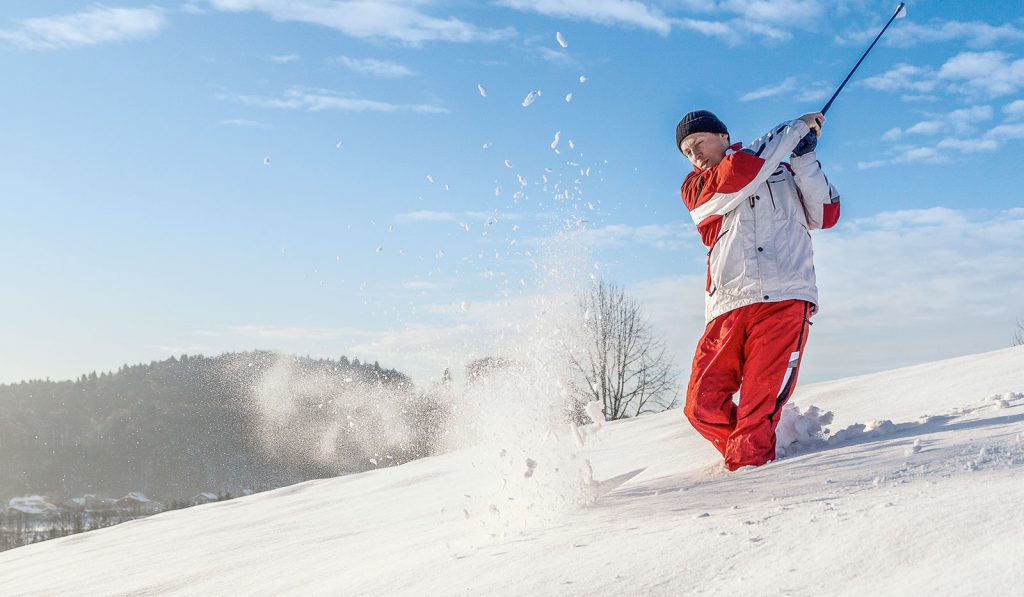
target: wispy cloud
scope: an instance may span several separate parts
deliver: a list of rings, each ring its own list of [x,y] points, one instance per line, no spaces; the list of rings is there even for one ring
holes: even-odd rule
[[[921,121],[905,129],[897,128],[891,129],[883,136],[883,140],[893,140],[908,135],[934,135],[942,133],[951,134],[968,134],[977,130],[980,124],[992,118],[994,114],[993,108],[988,105],[980,105],[968,108],[955,110],[946,114],[933,114],[926,120]]]
[[[975,48],[984,48],[1024,40],[1024,29],[1015,24],[1007,23],[998,26],[976,21],[969,22],[957,21],[934,21],[930,23],[919,23],[908,20],[888,29],[884,42],[887,46],[908,47],[926,43],[938,43],[963,40],[968,46]],[[857,32],[839,36],[837,42],[847,44],[861,44],[871,40],[877,35],[878,27],[872,27]]]
[[[300,60],[300,56],[296,54],[292,53],[291,54],[279,55],[271,55],[268,59],[272,62],[279,64],[285,64],[293,62]]]
[[[828,97],[831,90],[830,84],[823,82],[806,82],[799,77],[791,76],[776,84],[762,87],[741,95],[740,100],[745,102],[780,96],[785,96],[798,101],[814,101]]]
[[[1024,116],[1024,99],[1017,99],[1003,107],[1003,112],[1011,119],[1016,119]]]
[[[923,67],[905,63],[898,63],[888,71],[880,75],[869,77],[864,80],[863,85],[876,90],[892,92],[897,91],[910,91],[920,93],[928,93],[934,91],[938,86],[939,82],[936,77],[935,71],[929,67]]]
[[[269,124],[257,121],[242,119],[225,119],[220,121],[220,124],[224,126],[229,126],[249,128],[272,128]]]
[[[964,52],[947,61],[938,72],[939,78],[950,81],[950,89],[968,95],[982,94],[991,98],[1015,93],[1024,87],[1024,59],[1013,59],[1011,55],[1004,52],[992,51],[979,53],[975,52]]]
[[[1004,122],[990,128],[985,128],[987,122],[995,116],[996,110],[987,104],[951,111],[946,114],[932,114],[928,120],[921,121],[905,129],[897,127],[889,130],[881,136],[883,141],[897,141],[912,136],[933,138],[929,146],[897,145],[883,158],[857,163],[860,169],[876,168],[887,165],[913,162],[944,163],[958,155],[996,151],[1006,143],[1024,139],[1024,124],[1015,121],[1012,110],[1004,110],[1008,116]],[[1013,107],[1012,102],[1007,108]]]
[[[394,62],[369,58],[359,59],[346,56],[341,56],[336,59],[337,63],[354,72],[362,74],[385,78],[396,78],[400,77],[411,76],[415,74],[412,70],[400,64]]]
[[[738,33],[734,27],[724,22],[720,22],[701,19],[685,18],[679,18],[672,21],[673,25],[683,29],[696,32],[709,37],[715,37],[720,39],[730,45],[737,45],[739,41]]]
[[[423,7],[430,3],[422,1],[379,0],[374,2],[362,0],[210,0],[211,7],[222,11],[235,12],[257,11],[263,13],[278,21],[310,23],[334,29],[352,37],[363,39],[388,39],[411,45],[434,41],[464,42],[491,41],[506,39],[515,35],[515,29],[483,29],[454,17],[435,17],[423,12]]]
[[[823,0],[723,0],[717,4],[711,3],[685,2],[686,8],[697,13],[708,13],[706,17],[699,18],[685,17],[670,19],[674,27],[721,39],[728,45],[735,46],[751,40],[758,40],[770,43],[781,43],[793,38],[791,30],[795,28],[808,29],[818,23],[827,10]]]
[[[889,153],[889,157],[881,159],[857,162],[858,169],[870,169],[890,165],[920,162],[934,164],[948,163],[949,158],[934,147],[926,147],[907,145],[901,145],[893,148]]]
[[[968,98],[994,98],[1012,94],[1024,89],[1024,59],[1017,58],[1006,52],[991,51],[987,52],[962,52],[949,59],[938,69],[927,66],[922,67],[903,63],[897,65],[884,74],[866,78],[863,84],[874,89],[891,92],[906,91],[917,93],[930,93],[941,90]]]
[[[313,112],[328,110],[335,110],[351,112],[412,112],[428,114],[445,114],[450,112],[445,108],[440,106],[425,104],[398,104],[375,100],[351,97],[327,90],[299,88],[288,89],[282,97],[273,97],[250,95],[235,95],[221,94],[220,98],[252,106],[281,109],[302,110]]]
[[[515,10],[538,13],[546,16],[594,22],[605,25],[621,25],[642,28],[666,35],[671,31],[670,20],[658,9],[634,0],[500,0],[498,4]]]
[[[56,16],[24,19],[16,29],[0,30],[0,40],[25,49],[38,50],[58,49],[148,38],[155,35],[167,26],[168,22],[162,9],[157,7],[139,8],[113,8],[102,6],[95,6],[83,12]]]

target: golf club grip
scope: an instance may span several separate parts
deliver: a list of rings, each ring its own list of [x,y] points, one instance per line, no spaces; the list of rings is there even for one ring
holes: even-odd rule
[[[832,96],[822,109],[820,113],[825,114],[854,73],[893,21],[898,16],[906,3],[901,1],[896,10],[868,48],[862,55],[856,64],[846,77]]]

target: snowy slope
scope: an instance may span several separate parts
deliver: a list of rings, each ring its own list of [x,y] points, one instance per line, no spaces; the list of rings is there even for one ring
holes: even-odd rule
[[[514,446],[476,448],[359,475],[314,481],[240,499],[171,512],[123,525],[0,553],[0,594],[7,595],[683,595],[1024,594],[1024,347],[810,386],[799,390],[794,402],[804,410],[812,404],[833,412],[832,439],[808,442],[787,457],[762,468],[730,474],[719,469],[715,453],[688,427],[680,411],[584,428],[577,441],[566,429],[524,454]],[[589,461],[595,481],[578,476]]]

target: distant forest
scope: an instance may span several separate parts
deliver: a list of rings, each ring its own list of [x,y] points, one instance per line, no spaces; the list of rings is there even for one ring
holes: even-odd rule
[[[269,352],[228,353],[214,358],[187,356],[120,368],[117,372],[85,375],[74,381],[36,380],[0,386],[0,499],[35,493],[63,498],[88,494],[117,497],[132,491],[142,491],[152,499],[168,502],[187,498],[202,491],[241,493],[278,487],[308,479],[332,476],[401,463],[431,453],[443,420],[445,407],[432,393],[418,391],[407,376],[397,371],[341,357],[337,360],[288,356]]]

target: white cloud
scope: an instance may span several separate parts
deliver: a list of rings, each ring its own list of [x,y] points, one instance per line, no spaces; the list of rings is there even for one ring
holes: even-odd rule
[[[207,10],[191,2],[188,2],[181,5],[180,10],[185,13],[190,14],[196,15],[201,14],[206,14]]]
[[[885,141],[898,139],[903,133],[902,129],[898,127],[894,127],[885,132],[882,136],[881,139]]]
[[[767,23],[781,25],[789,25],[796,23],[805,25],[814,23],[824,15],[825,8],[820,0],[723,0],[719,5],[719,9],[739,14],[742,19],[751,23]]]
[[[1024,99],[1018,99],[1004,106],[1003,111],[1007,114],[1010,119],[1015,119],[1024,116]]]
[[[671,30],[670,20],[658,9],[634,0],[501,0],[497,4],[517,10],[533,12],[552,17],[584,20],[606,25],[626,25],[650,30],[666,36]]]
[[[884,74],[865,79],[863,84],[871,88],[883,91],[909,91],[918,94],[928,94],[941,90],[971,99],[984,98],[994,98],[1019,92],[1024,86],[1024,59],[1017,59],[1005,52],[991,51],[987,52],[962,52],[951,58],[936,70],[928,66],[924,67],[903,63],[897,65]]]
[[[785,94],[793,90],[796,85],[797,77],[788,77],[777,84],[759,88],[753,91],[746,93],[740,97],[740,101],[752,101]]]
[[[994,151],[1000,146],[999,142],[993,139],[979,138],[981,139],[964,139],[948,137],[940,141],[937,145],[937,149],[949,149],[958,151],[962,153],[977,153],[987,151]]]
[[[414,73],[408,68],[394,62],[369,58],[359,59],[346,56],[340,56],[337,60],[337,62],[353,72],[385,78],[395,78],[414,75]]]
[[[884,43],[889,46],[908,47],[924,43],[934,43],[964,40],[969,47],[987,47],[1024,40],[1024,29],[1008,22],[997,27],[983,22],[940,21],[924,24],[906,20],[887,30]],[[873,27],[851,34],[839,37],[840,43],[861,44],[870,41],[877,35],[878,27]]]
[[[938,73],[940,78],[951,82],[950,89],[969,95],[979,95],[995,97],[1014,93],[1024,87],[1024,59],[1012,60],[1011,56],[1004,52],[990,51],[992,52],[964,52],[952,58],[941,67]]]
[[[284,64],[300,60],[300,56],[296,54],[292,53],[293,54],[277,55],[271,55],[268,59],[272,62],[280,64]]]
[[[1011,114],[1007,121],[984,131],[980,131],[983,124],[995,115],[995,110],[986,104],[955,110],[947,114],[932,115],[932,119],[920,122],[904,130],[899,128],[891,129],[881,136],[883,141],[891,141],[910,135],[934,136],[941,134],[946,135],[932,147],[912,147],[904,146],[896,148],[887,159],[860,162],[857,166],[861,169],[879,167],[885,165],[912,162],[922,162],[941,163],[949,159],[948,152],[952,151],[967,154],[995,151],[1007,142],[1024,139],[1024,124],[1015,123]]]
[[[831,88],[828,83],[820,82],[808,82],[799,77],[791,76],[774,85],[766,86],[747,93],[740,97],[740,101],[753,101],[772,97],[785,96],[793,100],[804,102],[823,99],[831,93]]]
[[[997,126],[985,133],[986,138],[1001,142],[1011,140],[1017,140],[1024,139],[1024,124],[1002,124]]]
[[[716,37],[721,39],[729,45],[738,45],[740,40],[737,31],[730,25],[724,22],[720,22],[688,18],[673,19],[673,25],[711,37]]]
[[[927,93],[937,89],[938,83],[935,79],[935,71],[928,67],[921,67],[905,63],[899,63],[885,73],[871,77],[866,78],[863,84],[873,89],[884,91],[901,91],[906,90],[921,93]]]
[[[259,11],[278,21],[310,23],[332,28],[352,37],[363,39],[389,39],[412,45],[433,41],[467,42],[503,40],[515,35],[515,29],[482,29],[454,17],[438,18],[427,14],[421,9],[429,3],[422,0],[378,0],[373,2],[356,0],[210,0],[211,7],[219,10],[233,12]]]
[[[955,110],[946,114],[931,114],[929,120],[921,121],[905,129],[897,128],[890,129],[882,136],[882,140],[894,140],[906,135],[936,135],[941,133],[962,135],[972,133],[978,129],[979,125],[993,117],[994,111],[992,107],[987,105],[980,105],[968,108]]]
[[[270,125],[265,123],[251,120],[241,119],[225,119],[220,121],[220,124],[226,126],[231,126],[251,128],[270,128]]]
[[[862,161],[857,164],[858,169],[868,169],[880,167],[886,165],[921,162],[935,164],[944,163],[950,160],[935,147],[911,146],[898,146],[892,151],[890,156],[884,159],[868,161]]]
[[[246,95],[221,95],[220,98],[234,101],[247,105],[271,108],[301,110],[316,112],[327,110],[335,110],[351,112],[411,112],[433,114],[444,114],[450,112],[445,108],[436,105],[414,104],[396,104],[387,102],[344,96],[328,90],[293,88],[284,93],[283,97],[273,97]]]
[[[21,48],[35,50],[58,49],[148,38],[155,35],[167,26],[168,22],[162,9],[154,7],[136,9],[95,6],[83,12],[50,17],[24,19],[18,28],[10,30],[0,30],[0,39]]]
[[[568,53],[566,51],[545,46],[534,46],[533,49],[540,58],[551,63],[563,66],[570,66],[578,68],[582,68],[581,64]]]
[[[670,22],[676,27],[721,39],[731,46],[735,46],[755,38],[770,43],[780,43],[792,39],[791,28],[812,29],[818,25],[826,10],[826,3],[822,0],[724,0],[716,4],[712,2],[685,2],[687,8],[699,13],[716,13],[723,18],[719,20],[684,18],[673,18]],[[806,101],[821,98],[820,89],[814,96]]]

